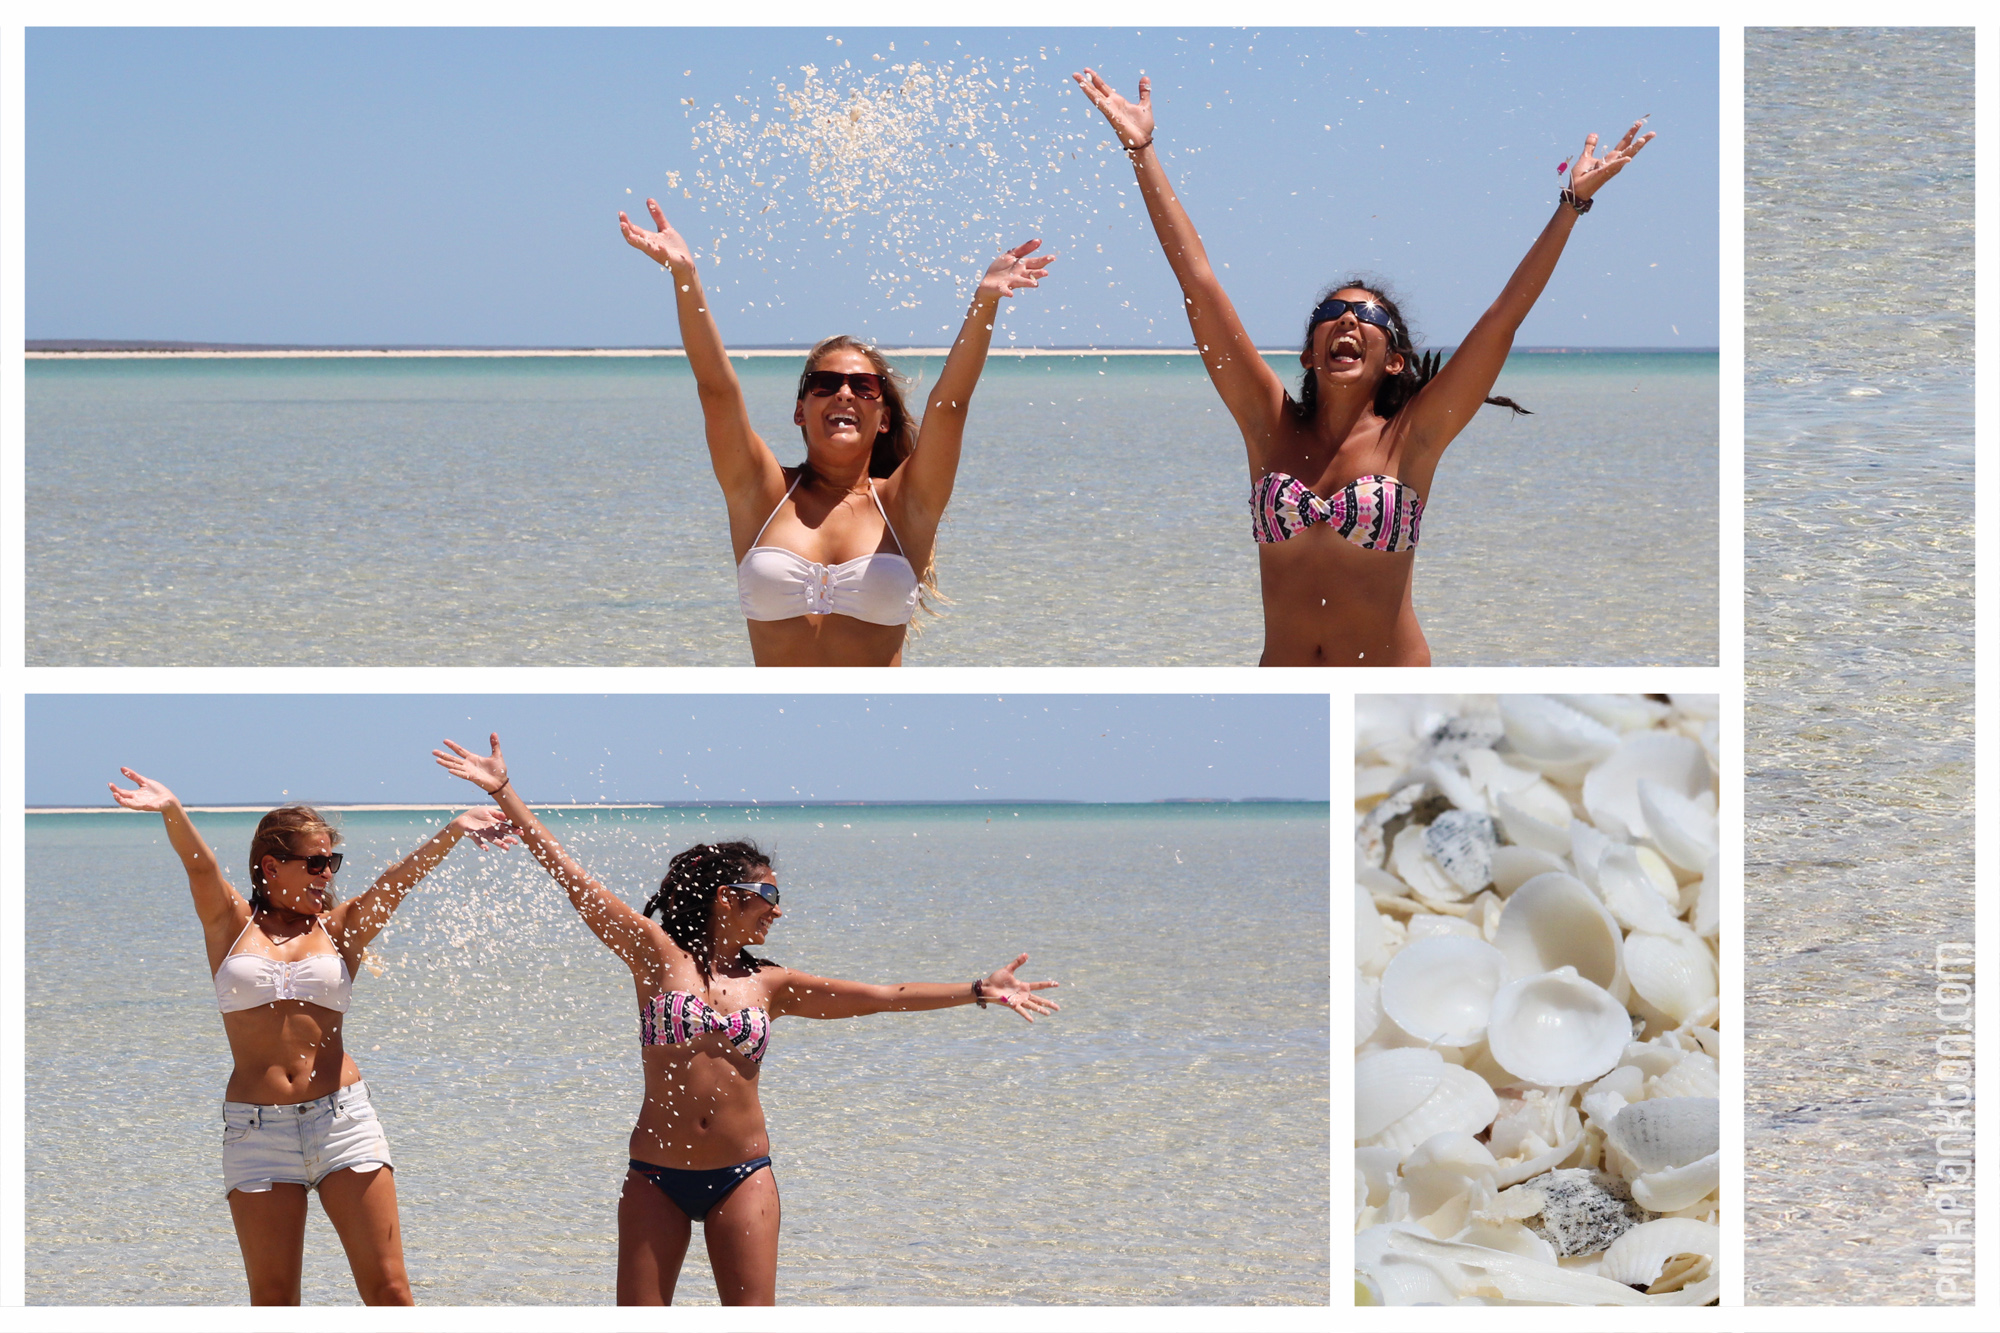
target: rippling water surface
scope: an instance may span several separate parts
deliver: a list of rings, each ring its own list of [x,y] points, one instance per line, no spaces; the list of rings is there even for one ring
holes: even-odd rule
[[[988,807],[558,813],[550,821],[579,859],[630,900],[651,889],[672,850],[723,833],[751,833],[775,852],[786,889],[785,915],[762,952],[789,966],[870,981],[971,979],[1028,950],[1032,976],[1060,978],[1062,1013],[1030,1027],[998,1009],[777,1024],[761,1081],[784,1212],[778,1289],[781,1301],[864,1304],[1325,1304],[1329,1301],[1328,816],[1324,804],[1213,807]],[[462,843],[376,944],[384,972],[359,978],[346,1036],[391,1138],[412,1285],[422,1304],[602,1304],[613,1296],[616,1197],[641,1088],[631,982],[525,853],[479,855]],[[219,1178],[219,1105],[228,1060],[187,889],[156,816],[30,815],[27,834],[26,1291],[30,1303],[241,1303],[245,1286]],[[348,893],[437,826],[428,813],[345,813]],[[354,1292],[335,1237],[315,1204],[307,1240],[305,1301],[353,1304]],[[225,865],[244,862],[254,815],[195,815]],[[697,1240],[679,1288],[684,1302],[714,1304],[714,1284]],[[115,973],[107,973],[104,921],[122,922]]]
[[[1751,29],[1746,35],[1746,433],[1747,895],[1747,1299],[1754,1303],[1923,1303],[1934,1299],[1927,1194],[1931,1045],[1938,1032],[1930,971],[1937,943],[1971,940],[1973,897],[1973,32],[1969,29]]]
[[[27,373],[27,661],[47,665],[730,665],[750,662],[730,561],[725,513],[709,470],[687,364],[676,359],[32,360]],[[1251,665],[1263,636],[1241,440],[1192,356],[994,357],[976,398],[960,480],[938,544],[939,581],[955,605],[906,650],[910,665]],[[1484,411],[1447,455],[1427,507],[1415,598],[1438,664],[1713,664],[1716,650],[1717,361],[1713,355],[1516,356],[1499,385],[1537,415]],[[787,462],[803,454],[790,418],[799,362],[763,357],[738,363],[756,427]],[[932,380],[939,363],[909,356],[899,369]],[[1293,380],[1296,358],[1273,360]]]

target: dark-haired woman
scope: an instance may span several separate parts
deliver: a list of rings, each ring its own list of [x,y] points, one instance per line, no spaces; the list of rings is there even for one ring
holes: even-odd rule
[[[339,833],[309,806],[287,806],[264,815],[250,841],[248,901],[225,879],[216,857],[170,789],[127,768],[120,769],[134,789],[109,788],[119,806],[162,814],[170,843],[184,866],[204,933],[217,1004],[234,1061],[223,1104],[223,1183],[244,1260],[252,1305],[299,1305],[308,1191],[314,1188],[343,1245],[361,1298],[368,1305],[412,1305],[404,1263],[389,1148],[355,1063],[344,1049],[343,1029],[357,963],[409,891],[467,834],[491,845],[512,845],[497,809],[468,809],[352,899],[336,903],[331,890],[343,856],[334,850]]]
[[[770,858],[749,842],[702,844],[678,854],[642,914],[592,878],[543,826],[512,785],[496,734],[483,758],[447,739],[437,762],[490,794],[595,935],[630,969],[638,1002],[646,1099],[629,1141],[629,1167],[619,1205],[618,1304],[671,1304],[694,1222],[701,1221],[720,1300],[725,1305],[774,1304],[780,1209],[758,1083],[773,1020],[786,1016],[829,1019],[997,1002],[1030,1021],[1059,1007],[1035,993],[1058,983],[1017,981],[1026,953],[977,981],[877,985],[813,976],[750,955],[780,916],[779,891]]]
[[[711,462],[727,504],[741,608],[747,620],[753,659],[760,666],[899,666],[908,626],[926,594],[937,595],[933,559],[936,534],[954,486],[970,399],[986,359],[1000,299],[1036,285],[1053,256],[1028,257],[1040,244],[1033,239],[996,258],[978,284],[965,323],[926,402],[920,428],[910,417],[898,379],[878,350],[848,336],[825,339],[808,353],[794,414],[807,448],[803,465],[785,469],[751,425],[741,387],[724,349],[689,249],[651,198],[646,202],[659,231],[644,231],[619,214],[626,241],[672,271],[682,341],[699,395]]]
[[[1500,294],[1440,370],[1419,359],[1400,313],[1379,289],[1357,282],[1328,290],[1308,321],[1300,398],[1294,401],[1248,337],[1157,157],[1149,80],[1141,77],[1137,105],[1124,99],[1091,69],[1073,77],[1114,128],[1134,167],[1153,225],[1184,295],[1185,308],[1210,378],[1235,420],[1247,446],[1266,629],[1262,665],[1429,666],[1430,652],[1413,610],[1412,579],[1422,511],[1440,456],[1485,401],[1521,409],[1505,399],[1488,399],[1520,326],[1547,283],[1574,225],[1596,193],[1654,137],[1635,123],[1608,155],[1596,157],[1598,135],[1590,134],[1552,217]]]

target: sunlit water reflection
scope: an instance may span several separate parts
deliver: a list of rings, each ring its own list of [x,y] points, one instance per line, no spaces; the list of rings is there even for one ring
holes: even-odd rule
[[[1747,1297],[1751,1302],[1901,1304],[1933,1301],[1927,1100],[1937,1023],[1930,971],[1936,943],[1971,939],[1973,822],[1973,30],[1790,29],[1747,32],[1746,261],[1747,975]]]

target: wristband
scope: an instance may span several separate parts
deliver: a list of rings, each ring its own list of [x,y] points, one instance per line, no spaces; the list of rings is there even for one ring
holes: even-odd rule
[[[975,979],[971,984],[971,994],[976,1005],[983,1010],[987,1005],[988,1001],[981,995],[980,990],[982,979]]]
[[[497,798],[498,794],[509,786],[511,782],[511,778],[504,778],[500,786],[485,793],[492,797]]]
[[[1589,212],[1594,203],[1594,199],[1578,197],[1572,190],[1566,188],[1561,191],[1560,201],[1569,204],[1576,213],[1581,214]]]

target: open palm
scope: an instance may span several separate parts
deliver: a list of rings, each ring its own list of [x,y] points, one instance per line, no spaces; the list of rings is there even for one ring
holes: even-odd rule
[[[1601,158],[1594,156],[1599,136],[1593,132],[1587,136],[1583,151],[1575,161],[1571,171],[1570,188],[1578,197],[1587,199],[1623,169],[1656,136],[1652,131],[1639,136],[1642,120],[1634,123],[1615,146]]]
[[[623,211],[618,214],[622,233],[628,243],[663,265],[674,266],[686,266],[692,263],[691,249],[668,222],[656,200],[650,198],[645,202],[658,231],[647,231],[634,225]]]
[[[159,782],[146,778],[129,768],[120,767],[120,773],[135,784],[134,789],[126,790],[109,783],[114,800],[123,808],[145,812],[161,812],[175,804],[177,799],[172,792]]]
[[[1152,140],[1155,122],[1150,100],[1150,78],[1142,75],[1139,81],[1139,100],[1135,105],[1110,87],[1094,70],[1087,68],[1083,72],[1072,75],[1087,97],[1105,116],[1119,136],[1122,148],[1137,148]]]
[[[997,291],[1001,297],[1010,297],[1017,289],[1037,287],[1044,271],[1056,258],[1052,255],[1028,257],[1041,243],[1039,239],[1032,239],[1003,253],[995,259],[980,282],[983,288]]]

